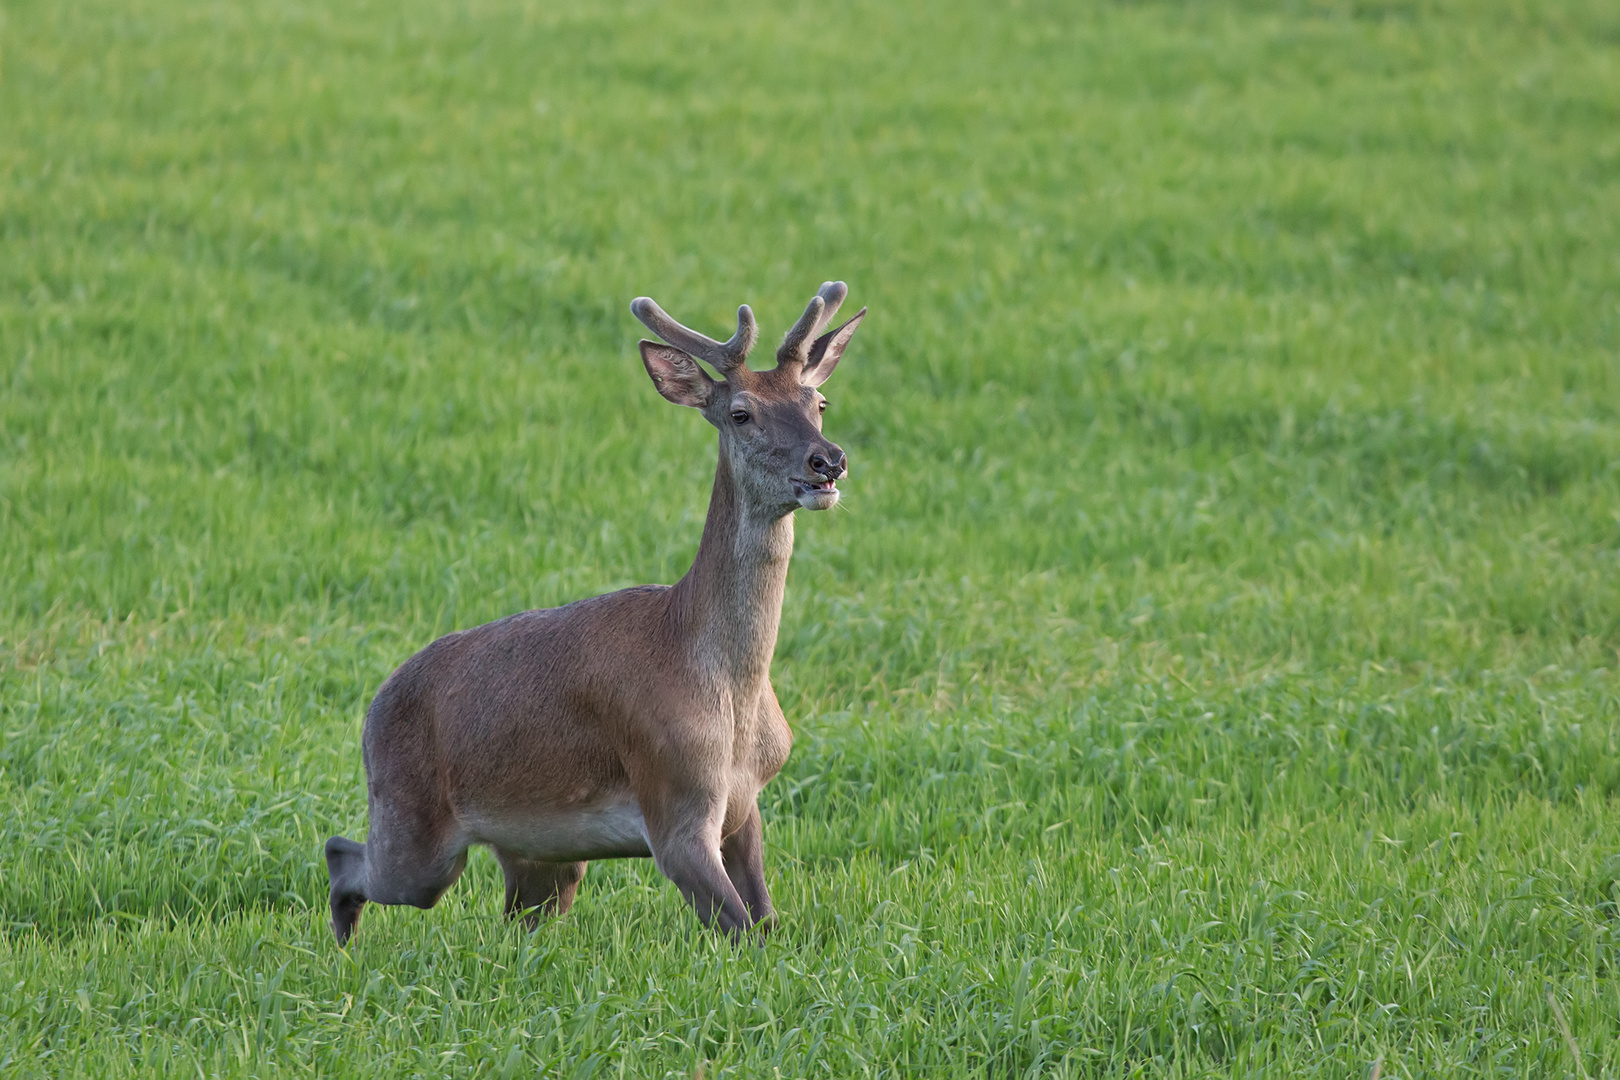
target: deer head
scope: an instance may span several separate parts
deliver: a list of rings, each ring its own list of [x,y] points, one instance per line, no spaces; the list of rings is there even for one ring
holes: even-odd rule
[[[839,501],[836,481],[848,471],[843,450],[822,435],[822,415],[828,403],[818,389],[834,370],[865,314],[864,308],[844,324],[823,332],[848,293],[843,281],[823,284],[777,350],[777,367],[767,371],[751,370],[744,361],[759,337],[753,314],[747,304],[739,307],[737,333],[722,343],[680,325],[647,296],[634,300],[630,309],[662,342],[641,340],[639,352],[657,390],[670,402],[698,409],[719,432],[722,456],[741,492],[755,505],[785,514],[800,506],[811,510],[829,509]],[[712,378],[698,363],[708,363],[720,378]]]

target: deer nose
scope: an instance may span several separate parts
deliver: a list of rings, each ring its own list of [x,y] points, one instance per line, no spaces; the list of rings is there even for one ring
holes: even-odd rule
[[[846,458],[843,451],[837,446],[829,446],[812,451],[808,459],[809,469],[829,479],[836,480],[846,472]]]

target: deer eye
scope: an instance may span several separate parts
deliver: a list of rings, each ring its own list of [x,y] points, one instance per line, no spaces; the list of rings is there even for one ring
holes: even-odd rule
[[[735,410],[730,413],[731,418],[735,424],[740,425],[746,424],[750,418],[750,414],[743,410]]]
[[[824,413],[827,409],[829,403],[825,400],[818,401],[818,412]]]

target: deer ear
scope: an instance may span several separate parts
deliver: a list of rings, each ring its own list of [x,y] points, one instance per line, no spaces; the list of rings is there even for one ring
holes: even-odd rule
[[[801,375],[802,384],[813,387],[821,385],[832,373],[866,313],[867,309],[863,307],[855,316],[842,325],[822,335],[812,344]]]
[[[667,345],[642,339],[639,344],[643,362],[655,386],[663,397],[676,404],[701,409],[708,404],[713,392],[714,382],[687,353]]]

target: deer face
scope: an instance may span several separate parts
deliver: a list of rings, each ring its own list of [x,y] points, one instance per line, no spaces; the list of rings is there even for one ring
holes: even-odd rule
[[[791,509],[796,505],[811,510],[829,509],[840,500],[835,482],[848,471],[843,450],[822,434],[822,413],[827,401],[817,389],[799,383],[797,378],[772,379],[778,372],[762,373],[734,388],[730,380],[717,386],[714,403],[704,410],[706,417],[720,430],[722,450],[730,462],[733,478],[761,504]]]
[[[828,404],[818,388],[833,371],[864,315],[864,310],[835,330],[816,336],[848,292],[841,282],[824,284],[778,350],[778,367],[761,373],[747,368],[742,360],[758,335],[748,307],[739,308],[739,330],[729,343],[722,344],[682,327],[645,297],[632,304],[632,311],[671,345],[644,340],[639,344],[644,364],[660,394],[674,403],[700,409],[720,433],[721,451],[735,481],[750,503],[785,514],[797,507],[816,510],[832,508],[840,498],[835,482],[848,471],[844,452],[822,434],[822,414]],[[713,379],[695,361],[707,359],[725,378]]]

